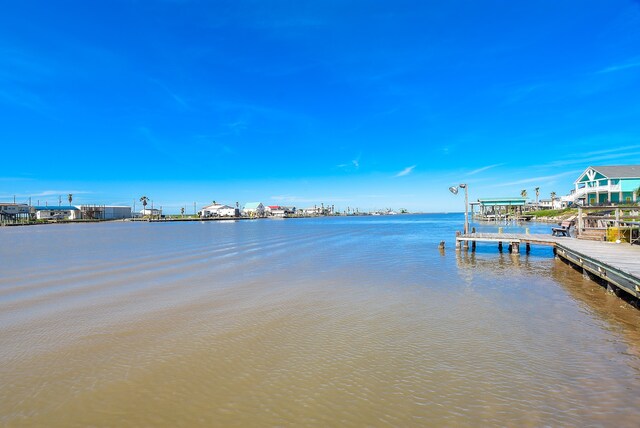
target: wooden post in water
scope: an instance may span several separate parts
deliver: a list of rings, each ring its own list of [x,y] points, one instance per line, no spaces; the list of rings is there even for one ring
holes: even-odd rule
[[[461,241],[457,239],[460,237],[461,234],[458,230],[456,233],[456,250],[460,250],[461,246]]]
[[[503,251],[503,246],[502,241],[499,241],[498,244],[498,249],[501,254]]]
[[[514,242],[509,246],[512,247],[513,254],[519,254],[519,244],[518,242]]]
[[[441,241],[439,245],[439,249],[444,250],[445,248],[445,241]]]
[[[584,224],[582,214],[582,207],[578,207],[578,227],[576,235],[577,237],[581,235]]]
[[[526,244],[526,254],[529,254],[530,252],[530,244],[528,241]]]
[[[475,252],[476,248],[476,242],[474,239],[471,244],[472,253],[473,252]],[[476,232],[476,230],[474,226],[471,231],[472,234],[475,234]]]

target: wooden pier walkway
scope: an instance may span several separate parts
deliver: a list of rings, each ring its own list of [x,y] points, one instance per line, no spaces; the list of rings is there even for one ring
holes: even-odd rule
[[[592,278],[598,278],[613,286],[614,291],[620,289],[635,297],[640,299],[640,246],[624,243],[620,244],[609,242],[582,240],[569,237],[558,237],[549,235],[533,234],[486,233],[472,233],[456,237],[456,248],[468,248],[468,244],[471,243],[471,249],[475,249],[476,242],[498,243],[498,247],[501,251],[503,243],[509,245],[510,253],[519,254],[521,244],[524,244],[527,252],[532,244],[552,246],[555,255],[581,269],[584,274]]]

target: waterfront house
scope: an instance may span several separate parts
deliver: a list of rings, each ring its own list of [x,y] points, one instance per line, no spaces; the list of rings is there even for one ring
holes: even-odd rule
[[[28,220],[30,212],[30,207],[26,204],[20,204],[4,202],[0,202],[0,222],[5,223],[12,223],[22,219],[24,220]]]
[[[206,206],[201,209],[201,217],[235,217],[240,215],[237,209],[233,207],[227,205],[214,203],[210,205]]]
[[[265,208],[263,204],[259,202],[248,202],[250,203],[246,203],[243,209],[244,214],[251,217],[263,217],[265,213]]]
[[[324,209],[320,206],[314,206],[312,207],[304,208],[302,211],[304,216],[317,216],[322,215]]]
[[[270,206],[266,206],[265,209],[265,213],[268,217],[269,216],[273,215],[273,212],[276,211],[281,210],[281,207],[277,205],[274,205]]]
[[[99,205],[81,205],[77,206],[80,212],[80,218],[85,219],[91,219],[110,220],[130,218],[132,217],[132,210],[130,206],[121,206]]]
[[[562,200],[558,197],[556,197],[552,199],[540,199],[537,206],[538,209],[546,210],[549,209],[554,209],[558,210],[559,209],[566,208],[566,204],[563,204]]]
[[[639,201],[635,191],[640,187],[640,165],[622,165],[618,166],[589,166],[578,178],[574,183],[575,188],[570,195],[564,198],[565,200],[582,205],[630,204]]]
[[[472,215],[473,213],[474,207],[478,207],[479,211],[478,215],[484,219],[496,219],[504,217],[508,214],[517,212],[522,213],[523,207],[525,207],[527,202],[525,197],[501,197],[497,198],[481,198],[476,202],[471,204]]]
[[[287,217],[295,214],[296,209],[294,207],[280,206],[274,205],[265,207],[265,213],[267,216],[280,217]]]
[[[32,206],[31,209],[32,216],[33,214],[37,220],[72,220],[80,218],[80,210],[75,206]]]
[[[161,209],[153,208],[147,208],[140,210],[140,216],[161,217],[162,215],[162,211]]]

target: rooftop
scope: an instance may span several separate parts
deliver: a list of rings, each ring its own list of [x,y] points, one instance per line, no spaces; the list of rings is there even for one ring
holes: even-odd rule
[[[57,210],[62,211],[68,211],[79,210],[79,208],[75,206],[32,206],[34,207],[31,207],[37,211],[42,211],[46,210],[55,211]]]

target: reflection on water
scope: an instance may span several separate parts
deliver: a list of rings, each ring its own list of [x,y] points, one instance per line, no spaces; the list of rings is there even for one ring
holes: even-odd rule
[[[499,254],[494,246],[478,245],[477,253],[453,251],[453,232],[461,226],[460,214],[219,223],[155,224],[112,223],[0,229],[0,422],[9,425],[57,426],[82,425],[144,426],[387,425],[632,425],[638,420],[640,313],[554,258],[549,247],[533,247],[530,255]],[[549,226],[528,224],[534,234]],[[441,240],[447,240],[447,250],[436,249]]]

